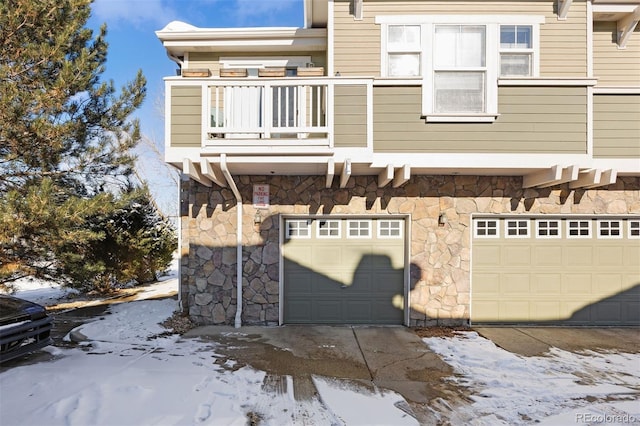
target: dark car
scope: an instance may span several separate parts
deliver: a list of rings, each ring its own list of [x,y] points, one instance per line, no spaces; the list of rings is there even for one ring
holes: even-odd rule
[[[45,308],[35,303],[7,295],[0,295],[0,363],[13,359],[49,345],[53,343],[50,334],[52,326],[52,318],[48,316]]]

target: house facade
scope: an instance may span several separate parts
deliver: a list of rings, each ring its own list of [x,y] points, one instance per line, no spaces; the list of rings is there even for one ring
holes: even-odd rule
[[[166,161],[182,170],[180,304],[198,324],[402,324],[412,326],[479,324],[640,325],[640,25],[640,2],[620,0],[459,0],[306,0],[304,28],[198,28],[175,21],[156,33],[180,71],[166,80]]]

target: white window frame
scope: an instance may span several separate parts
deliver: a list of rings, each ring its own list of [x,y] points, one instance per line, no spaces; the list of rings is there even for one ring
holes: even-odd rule
[[[372,229],[372,220],[368,219],[347,219],[346,236],[349,239],[371,239],[373,234]],[[356,224],[356,230],[358,231],[358,235],[351,235],[351,224]],[[367,234],[362,236],[361,232],[362,230],[366,230]],[[362,224],[366,224],[366,227],[361,227]]]
[[[558,239],[562,238],[562,221],[559,219],[536,219],[536,239]],[[558,231],[555,236],[548,233],[552,230]],[[546,231],[548,235],[542,235],[539,233],[543,230]],[[551,226],[551,224],[555,224],[555,226]]]
[[[427,122],[494,122],[498,115],[498,80],[500,73],[500,25],[513,25],[530,26],[532,30],[532,47],[533,51],[532,78],[539,77],[540,27],[545,21],[545,17],[541,15],[381,15],[375,17],[375,23],[381,25],[381,76],[386,79],[388,66],[387,61],[387,37],[389,25],[421,25],[422,47],[421,63],[422,81],[422,114]],[[448,24],[461,25],[485,25],[485,48],[486,52],[485,63],[486,68],[485,81],[485,110],[481,113],[435,113],[434,100],[434,81],[433,46],[435,34],[435,26]]]
[[[337,239],[341,238],[342,221],[338,219],[316,219],[316,237],[319,239]],[[324,222],[330,227],[327,228],[323,228],[319,225]],[[332,235],[332,231],[337,231],[337,235]],[[328,233],[324,235],[321,233],[326,230]]]
[[[500,238],[500,224],[501,218],[475,218],[473,222],[473,232],[475,238],[489,239],[496,238]],[[480,228],[486,231],[490,229],[495,229],[495,235],[486,234],[481,236],[478,232]],[[486,226],[481,228],[479,225],[480,222],[487,222],[487,224],[492,221],[495,222],[495,227],[490,227]]]
[[[529,218],[508,218],[504,220],[504,234],[505,238],[514,239],[523,239],[531,237],[531,227]],[[518,231],[516,235],[510,235],[509,232],[512,229]],[[519,231],[523,229],[527,232],[522,236]],[[525,222],[524,228],[520,228],[520,222]],[[515,223],[516,227],[512,228],[508,225]]]
[[[623,238],[623,225],[622,220],[612,219],[604,219],[600,220],[597,220],[597,239],[619,239]],[[611,228],[612,223],[618,224],[616,230],[618,231],[618,235],[611,235],[611,231],[615,228]],[[602,235],[603,231],[607,233],[607,235]]]
[[[566,239],[590,239],[593,237],[592,228],[592,222],[593,222],[591,218],[584,218],[580,219],[566,219]],[[572,228],[570,224],[575,223],[587,222],[587,235],[571,235]],[[581,230],[583,229],[580,225],[577,230]]]
[[[377,224],[377,237],[380,239],[399,239],[403,238],[404,230],[404,220],[400,219],[378,219]],[[398,235],[391,235],[392,231],[396,231],[396,228],[391,227],[392,224],[398,224],[398,229],[397,227]],[[383,230],[389,231],[389,235],[382,235]],[[385,222],[388,226],[382,227]]]
[[[384,70],[383,76],[384,75],[390,78],[418,78],[422,76],[423,71],[424,41],[424,37],[423,33],[424,29],[421,25],[413,24],[391,24],[383,26],[385,33],[382,40],[384,53],[381,58],[381,62]],[[397,49],[390,51],[388,37],[389,28],[393,26],[417,26],[421,34],[420,41],[420,45],[417,50],[409,47]],[[390,75],[389,70],[389,56],[392,54],[417,54],[419,58],[418,73],[417,75],[413,76],[409,74],[403,75]]]
[[[285,235],[287,239],[311,239],[311,220],[307,219],[286,219],[285,226]],[[301,235],[299,231],[304,229],[306,231],[306,235]],[[290,226],[295,223],[297,226]],[[292,231],[296,231],[295,233]],[[298,226],[303,225],[305,226]]]
[[[301,67],[305,67],[312,63],[311,56],[286,56],[284,57],[221,57],[219,61],[221,68],[227,69],[230,68],[246,68],[249,72],[254,69],[262,69],[270,67],[282,67],[290,69]],[[247,74],[251,77],[257,77],[257,73],[256,75]]]
[[[627,237],[630,239],[640,239],[640,219],[630,219],[628,220],[627,221],[627,226],[628,230],[627,233]],[[637,235],[633,235],[634,230],[636,233],[637,231]],[[636,224],[633,227],[632,224]]]
[[[500,77],[532,77],[539,74],[539,61],[536,69],[536,60],[538,56],[534,43],[535,39],[534,34],[536,34],[535,29],[538,27],[533,25],[511,24],[502,24],[499,26],[498,39],[498,46],[499,52],[498,56],[499,62],[499,70],[498,72]],[[514,26],[516,29],[516,36],[518,27],[527,27],[531,28],[531,48],[506,47],[502,47],[500,38],[501,36],[501,30],[503,26]],[[512,75],[508,74],[504,75],[502,73],[502,54],[515,54],[526,55],[530,57],[530,67],[529,74],[523,75],[518,74]],[[539,43],[539,35],[538,37],[538,45]]]

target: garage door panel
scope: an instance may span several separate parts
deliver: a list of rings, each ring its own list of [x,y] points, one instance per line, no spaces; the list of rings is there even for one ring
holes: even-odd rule
[[[345,300],[346,310],[346,315],[347,321],[354,323],[359,323],[364,322],[373,317],[372,306],[372,301],[354,300]]]
[[[531,247],[527,246],[512,246],[507,250],[502,249],[502,255],[503,259],[502,264],[505,265],[509,265],[513,267],[517,266],[530,265],[532,260],[531,255]]]
[[[515,301],[514,300],[507,302],[500,302],[500,319],[507,322],[516,321],[527,321],[531,318],[530,313],[530,305],[529,301]]]
[[[472,251],[472,279],[471,318],[473,323],[511,323],[587,325],[640,325],[640,240],[629,237],[628,232],[614,239],[600,233],[596,218],[586,218],[580,222],[591,222],[591,235],[587,237],[571,238],[566,233],[568,219],[556,217],[544,219],[543,232],[539,232],[534,216],[531,220],[531,234],[521,238],[495,237],[488,232],[473,234]],[[499,234],[503,235],[506,218],[499,218],[498,223]],[[622,228],[626,231],[629,225],[625,223]],[[549,232],[555,225],[556,233]],[[487,222],[485,217],[478,222]]]
[[[289,299],[287,305],[287,314],[291,321],[296,322],[301,322],[305,321],[308,317],[311,311],[312,307],[311,301],[307,299]]]
[[[318,245],[314,247],[311,254],[313,257],[313,263],[314,267],[321,267],[321,268],[329,266],[339,265],[341,261],[345,255],[344,250],[339,245],[327,246]]]
[[[562,288],[562,292],[564,295],[571,294],[583,294],[592,292],[592,273],[585,274],[581,274],[575,273],[573,274],[568,274],[564,275],[563,283]]]
[[[530,274],[514,273],[506,273],[501,276],[501,283],[500,288],[502,293],[511,294],[520,294],[524,292],[528,293],[531,291],[530,280]]]
[[[474,248],[473,256],[473,260],[475,264],[479,267],[492,266],[498,266],[502,263],[500,262],[501,254],[500,256],[501,248],[499,245],[483,246],[485,245]]]
[[[476,273],[473,278],[472,287],[474,294],[479,295],[490,295],[492,294],[496,296],[500,294],[500,274],[496,273]]]
[[[594,264],[593,247],[589,246],[566,246],[563,251],[563,257],[564,265],[569,267],[586,266],[591,266]]]
[[[549,301],[537,301],[531,302],[531,315],[530,320],[532,319],[550,321],[558,318],[562,316],[562,311],[561,302],[557,300],[553,301],[551,300]]]
[[[561,246],[545,244],[541,246],[533,247],[533,259],[532,266],[537,267],[561,267],[563,262],[562,259],[562,247]]]
[[[339,299],[333,299],[331,300],[316,300],[312,305],[312,315],[311,322],[317,322],[335,323],[340,322],[343,317],[343,302]]]
[[[545,273],[545,274],[539,273],[541,274],[533,274],[531,278],[532,282],[531,285],[531,289],[532,293],[539,295],[551,295],[559,297],[562,293],[562,274],[558,273],[549,274]]]
[[[608,246],[603,247],[596,247],[596,257],[597,261],[596,264],[600,266],[622,266],[624,263],[624,249],[620,246],[616,247]]]

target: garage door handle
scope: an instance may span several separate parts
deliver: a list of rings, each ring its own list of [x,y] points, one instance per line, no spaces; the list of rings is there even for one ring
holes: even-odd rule
[[[341,284],[341,289],[345,289],[349,287],[348,286],[344,284],[342,286]]]

